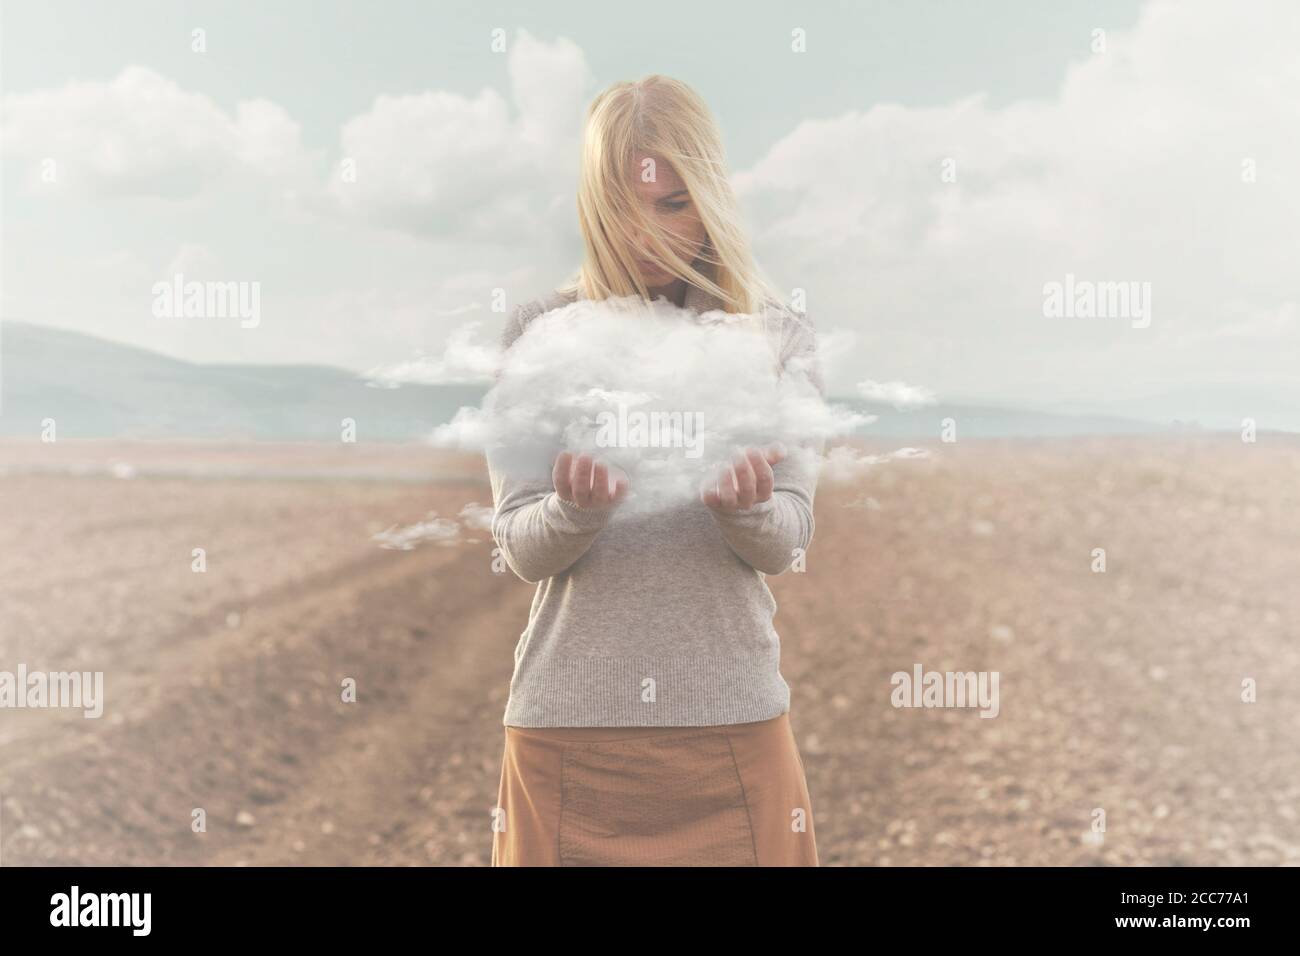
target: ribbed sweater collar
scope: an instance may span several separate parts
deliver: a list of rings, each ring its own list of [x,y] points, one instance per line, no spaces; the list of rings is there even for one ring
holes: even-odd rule
[[[704,290],[694,286],[689,286],[684,301],[685,307],[698,313],[703,313],[709,311],[723,308],[723,304],[720,299]]]

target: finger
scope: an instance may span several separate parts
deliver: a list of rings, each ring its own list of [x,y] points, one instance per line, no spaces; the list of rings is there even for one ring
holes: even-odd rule
[[[718,485],[717,476],[713,475],[702,480],[700,486],[700,497],[702,502],[710,508],[718,508],[721,502],[718,492]]]
[[[609,470],[607,464],[602,460],[595,460],[593,469],[591,503],[595,507],[607,506],[611,500],[611,496],[609,480]]]
[[[582,507],[590,506],[593,465],[591,455],[581,454],[574,459],[570,478],[573,488],[574,496],[573,501]]]
[[[733,452],[731,465],[736,477],[736,490],[738,507],[743,510],[751,507],[755,500],[756,488],[756,476],[745,450],[737,448]]]
[[[755,502],[767,501],[771,497],[774,487],[774,474],[762,450],[753,448],[748,448],[747,453],[748,459],[755,476]]]
[[[630,482],[626,474],[620,471],[615,474],[615,487],[612,499],[614,503],[618,503],[622,501],[627,497],[630,487]]]
[[[769,444],[764,450],[765,459],[770,464],[777,464],[788,456],[783,442],[776,441]]]
[[[719,470],[719,475],[717,484],[720,506],[725,510],[735,510],[737,505],[737,496],[735,482],[735,478],[730,465],[723,464]]]
[[[563,499],[573,501],[572,485],[570,477],[573,456],[569,451],[563,451],[556,458],[553,470],[553,483],[558,496]]]

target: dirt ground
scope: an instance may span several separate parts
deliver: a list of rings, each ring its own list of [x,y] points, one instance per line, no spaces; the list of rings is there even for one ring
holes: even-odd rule
[[[932,445],[934,458],[881,464],[855,483],[820,488],[807,571],[772,577],[793,724],[806,763],[822,865],[1300,864],[1300,442],[1271,435],[1257,441],[1191,436]],[[526,621],[533,586],[491,569],[491,535],[466,525],[457,538],[392,551],[371,536],[492,501],[481,460],[420,449],[62,443],[0,445],[0,669],[104,671],[106,704],[100,720],[69,710],[0,710],[0,864],[487,865],[513,647]],[[999,672],[1001,712],[892,707],[890,674],[927,670]],[[193,548],[205,548],[207,571],[192,571]],[[356,679],[356,703],[340,699],[345,679]],[[1106,549],[1106,572],[1093,572],[1093,549]],[[1245,679],[1256,681],[1257,700],[1241,700]],[[206,813],[206,832],[192,831],[194,809]]]

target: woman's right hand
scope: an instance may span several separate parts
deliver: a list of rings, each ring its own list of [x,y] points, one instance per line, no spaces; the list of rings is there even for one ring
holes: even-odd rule
[[[556,493],[562,499],[581,508],[601,508],[620,503],[626,496],[630,486],[628,475],[620,468],[588,454],[575,455],[567,450],[557,455],[553,470],[553,482]]]

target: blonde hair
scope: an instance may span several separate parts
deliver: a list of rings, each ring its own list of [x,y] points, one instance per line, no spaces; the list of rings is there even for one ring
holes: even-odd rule
[[[660,75],[650,75],[634,82],[618,82],[599,94],[588,109],[583,138],[577,204],[585,251],[583,263],[564,290],[596,300],[619,296],[650,297],[635,263],[634,248],[666,272],[717,298],[727,313],[761,314],[774,305],[781,307],[781,299],[759,269],[751,253],[727,174],[720,132],[702,99],[685,83]],[[636,156],[655,155],[667,160],[684,182],[706,232],[702,248],[688,261],[681,239],[645,215],[629,180]],[[649,237],[646,245],[635,244],[638,236]]]

